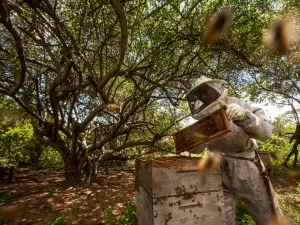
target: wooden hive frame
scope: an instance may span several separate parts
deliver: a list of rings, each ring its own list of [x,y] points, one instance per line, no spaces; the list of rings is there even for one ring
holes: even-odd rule
[[[230,126],[229,120],[224,110],[222,108],[215,111],[206,116],[195,123],[175,133],[174,132],[174,137],[176,152],[177,153],[190,150],[199,145],[218,137],[231,131]]]

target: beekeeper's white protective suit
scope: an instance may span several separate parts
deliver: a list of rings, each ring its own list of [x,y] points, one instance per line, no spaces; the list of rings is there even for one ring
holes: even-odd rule
[[[195,153],[201,153],[206,148],[211,151],[216,151],[226,153],[221,168],[221,172],[224,191],[226,222],[227,225],[235,225],[236,202],[236,198],[240,197],[246,205],[251,215],[254,219],[257,225],[267,225],[270,221],[273,215],[270,200],[272,197],[277,215],[282,215],[275,193],[269,181],[266,181],[262,175],[265,169],[261,160],[257,157],[256,150],[258,150],[258,146],[255,139],[263,141],[267,140],[271,135],[273,127],[268,121],[265,114],[262,109],[254,107],[239,99],[231,97],[226,97],[227,89],[223,87],[224,81],[209,78],[202,76],[198,81],[193,89],[186,95],[189,102],[193,118],[200,119],[205,116],[223,106],[227,106],[226,112],[231,119],[230,124],[232,132],[226,134],[210,141],[189,151]],[[216,90],[221,95],[216,101],[205,107],[200,103],[197,108],[197,94],[194,93],[200,89],[202,84],[206,84]],[[268,182],[270,188],[268,190],[266,182]],[[260,166],[256,165],[258,161]]]

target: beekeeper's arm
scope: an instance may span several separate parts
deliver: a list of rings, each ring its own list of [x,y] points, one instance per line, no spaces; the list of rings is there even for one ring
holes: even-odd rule
[[[226,112],[229,118],[233,120],[234,123],[240,127],[246,133],[247,133],[250,138],[258,139],[259,140],[264,141],[270,138],[272,133],[273,127],[269,121],[268,120],[264,111],[260,108],[253,107],[248,104],[245,102],[239,99],[234,99],[237,101],[234,103],[228,104],[227,107]]]

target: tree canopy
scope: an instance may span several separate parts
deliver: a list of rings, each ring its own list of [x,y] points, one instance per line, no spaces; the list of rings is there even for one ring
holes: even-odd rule
[[[64,160],[66,180],[78,183],[88,183],[92,181],[99,167],[116,152],[122,152],[133,156],[159,151],[172,151],[172,146],[165,141],[178,128],[178,122],[189,115],[185,94],[200,75],[228,80],[232,93],[238,95],[246,92],[256,98],[266,96],[274,100],[278,94],[286,98],[299,101],[299,66],[287,56],[281,57],[262,44],[264,33],[278,14],[289,12],[297,14],[299,5],[296,1],[288,3],[281,1],[275,5],[273,1],[255,0],[201,1],[197,0],[181,1],[112,0],[108,1],[76,0],[2,0],[0,4],[0,93],[14,100],[29,116],[33,126],[35,136],[58,151]],[[234,11],[232,28],[212,45],[206,46],[202,40],[212,14],[227,6]],[[298,58],[296,49],[293,54],[293,60]]]

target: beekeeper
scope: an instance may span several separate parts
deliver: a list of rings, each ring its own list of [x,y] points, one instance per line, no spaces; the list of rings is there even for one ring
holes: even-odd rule
[[[254,219],[257,225],[267,225],[275,215],[281,216],[282,214],[272,186],[265,173],[265,168],[256,151],[258,147],[256,140],[264,141],[270,138],[273,127],[267,119],[265,114],[262,109],[254,107],[239,99],[226,96],[228,90],[223,86],[226,82],[222,80],[212,79],[202,76],[197,80],[195,85],[187,94],[187,98],[193,118],[198,120],[222,107],[226,109],[226,114],[230,120],[231,132],[212,140],[193,149],[189,152],[196,153],[200,153],[206,148],[210,151],[222,152],[224,156],[221,166],[222,180],[224,191],[226,225],[235,225],[236,201],[239,196],[247,207],[250,214]]]

